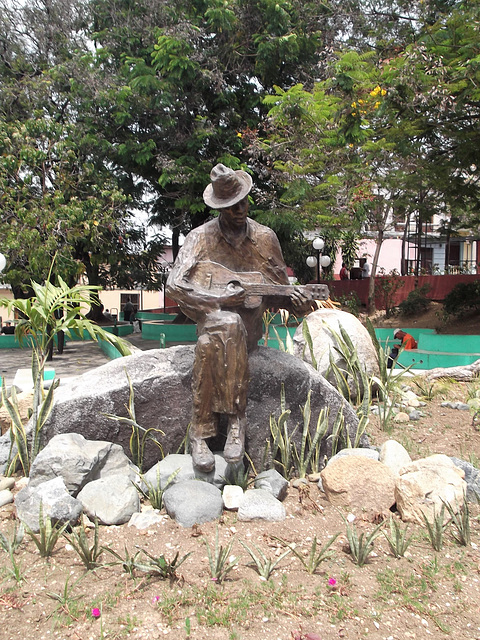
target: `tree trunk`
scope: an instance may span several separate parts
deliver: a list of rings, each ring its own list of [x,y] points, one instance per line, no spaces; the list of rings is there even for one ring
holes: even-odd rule
[[[369,281],[368,295],[367,310],[368,314],[372,314],[376,312],[375,301],[375,282],[376,270],[379,258],[379,256],[384,236],[384,229],[380,229],[378,233],[376,241],[376,246],[372,264],[372,268]]]
[[[480,358],[470,365],[466,365],[453,367],[439,368],[432,369],[425,374],[425,380],[430,381],[441,378],[451,378],[459,381],[472,379],[478,377],[480,374]]]

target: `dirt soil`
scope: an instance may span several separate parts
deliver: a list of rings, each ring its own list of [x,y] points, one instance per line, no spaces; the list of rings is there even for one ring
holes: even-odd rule
[[[128,526],[100,527],[100,544],[124,556],[144,549],[154,556],[164,555],[168,561],[191,553],[179,567],[176,580],[162,580],[137,572],[131,578],[106,550],[100,557],[100,567],[87,573],[74,549],[61,537],[50,560],[43,559],[28,535],[12,558],[0,549],[0,640],[24,638],[96,640],[106,638],[116,639],[153,640],[163,638],[210,640],[319,640],[365,638],[388,640],[432,638],[480,639],[480,521],[478,505],[470,505],[471,544],[462,547],[454,539],[452,525],[446,529],[443,550],[434,551],[424,528],[408,525],[413,538],[404,558],[395,559],[383,534],[375,540],[374,550],[365,566],[357,567],[348,551],[344,518],[349,515],[332,507],[313,482],[302,493],[292,486],[285,501],[287,519],[281,523],[239,522],[235,512],[226,512],[219,522],[184,529],[165,515],[161,523],[144,532]],[[436,382],[433,388],[424,387],[426,416],[418,421],[381,430],[376,417],[372,417],[368,430],[371,443],[378,446],[391,437],[403,443],[414,460],[434,453],[454,455],[477,464],[480,459],[480,433],[473,427],[470,412],[441,407],[443,400],[466,400],[476,383]],[[340,534],[331,546],[332,556],[320,564],[314,575],[307,573],[299,559],[292,554],[281,560],[267,581],[248,564],[251,559],[241,541],[259,555],[254,544],[268,557],[275,561],[284,549],[279,539],[299,545],[306,559],[316,537],[320,549],[334,534]],[[223,582],[211,578],[205,540],[213,547],[217,530],[221,546],[233,545],[226,555],[238,558],[238,564]],[[11,539],[14,526],[14,509],[11,505],[0,508],[0,532]],[[359,532],[371,532],[376,525],[367,514],[354,513]],[[397,319],[395,325],[415,326]],[[420,394],[421,380],[420,387],[411,382],[412,389]],[[93,531],[89,529],[89,543],[93,545]],[[100,617],[91,616],[96,608]]]
[[[435,329],[437,333],[461,335],[480,335],[480,316],[477,311],[466,314],[460,318],[454,317],[445,318],[443,311],[443,304],[431,301],[428,309],[423,313],[415,316],[403,315],[397,312],[389,318],[385,318],[385,312],[378,312],[376,316],[371,318],[375,327],[381,327],[430,328]]]

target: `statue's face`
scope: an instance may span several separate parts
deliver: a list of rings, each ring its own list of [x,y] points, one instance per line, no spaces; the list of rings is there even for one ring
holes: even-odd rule
[[[221,209],[221,214],[223,218],[227,221],[229,225],[234,227],[243,228],[245,224],[248,213],[248,196],[247,196],[230,207]]]

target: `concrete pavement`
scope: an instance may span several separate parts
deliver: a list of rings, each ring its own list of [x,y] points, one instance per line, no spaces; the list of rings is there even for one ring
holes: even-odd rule
[[[66,341],[64,352],[60,355],[54,352],[53,360],[47,363],[46,370],[54,369],[56,378],[60,378],[61,382],[71,379],[108,362],[109,358],[103,353],[98,344],[92,341]],[[0,349],[0,376],[5,379],[7,387],[13,384],[15,378],[24,380],[26,375],[31,372],[32,353],[30,349]],[[142,339],[141,334],[131,334],[127,339],[133,345],[142,350],[159,348],[159,342]]]

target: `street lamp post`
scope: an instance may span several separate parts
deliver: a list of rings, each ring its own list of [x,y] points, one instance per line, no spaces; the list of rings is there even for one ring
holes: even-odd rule
[[[321,255],[325,245],[323,238],[317,237],[312,241],[313,248],[316,252],[316,256],[309,256],[306,261],[307,265],[312,268],[316,266],[317,274],[317,282],[321,281],[320,280],[320,274],[321,270],[320,267],[325,268],[329,266],[331,262],[330,256],[326,255]]]

